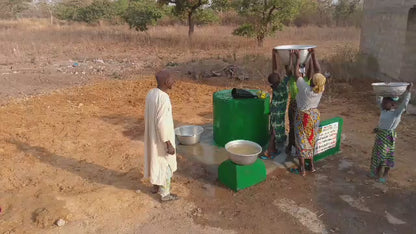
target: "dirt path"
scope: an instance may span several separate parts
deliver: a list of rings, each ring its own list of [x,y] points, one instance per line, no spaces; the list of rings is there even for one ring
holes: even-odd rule
[[[342,153],[318,163],[319,171],[304,178],[290,174],[283,170],[274,171],[263,184],[235,193],[230,191],[217,182],[212,169],[179,155],[179,168],[173,183],[173,190],[183,198],[175,203],[160,204],[155,196],[148,192],[149,186],[142,178],[143,166],[143,112],[145,95],[155,84],[151,80],[131,81],[106,81],[9,103],[0,108],[0,201],[0,233],[185,233],[321,233],[415,233],[416,222],[411,218],[416,216],[416,173],[411,161],[416,149],[411,139],[415,139],[416,117],[405,115],[398,131],[397,169],[393,170],[391,181],[388,185],[382,186],[365,177],[374,136],[371,132],[378,119],[378,113],[368,93],[344,84],[333,85],[323,100],[321,110],[324,119],[336,116],[343,116],[345,123]],[[232,83],[214,79],[205,84],[188,81],[179,81],[171,94],[176,124],[205,124],[212,122],[212,93],[227,85],[268,89],[263,82]],[[64,227],[56,227],[53,223],[60,218],[68,222]]]

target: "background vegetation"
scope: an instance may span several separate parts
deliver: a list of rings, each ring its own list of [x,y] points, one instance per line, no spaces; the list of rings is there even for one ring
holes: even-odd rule
[[[262,46],[265,37],[272,35],[288,26],[349,27],[360,27],[363,12],[360,0],[339,0],[336,5],[332,0],[161,0],[157,1],[149,0],[65,0],[58,1],[44,0],[32,1],[28,0],[0,0],[0,18],[7,19],[32,18],[49,18],[51,24],[58,24],[74,22],[82,22],[90,25],[113,24],[128,24],[130,28],[140,31],[145,31],[154,25],[188,25],[188,35],[191,39],[196,26],[209,25],[235,26],[234,35],[256,38],[258,46]]]

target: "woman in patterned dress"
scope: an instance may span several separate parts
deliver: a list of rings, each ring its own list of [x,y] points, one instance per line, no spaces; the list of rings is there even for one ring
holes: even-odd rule
[[[297,108],[294,125],[295,141],[297,152],[297,156],[299,159],[299,171],[302,176],[306,176],[305,167],[305,159],[309,159],[311,162],[311,172],[315,171],[313,160],[315,144],[318,135],[320,120],[320,111],[317,109],[325,87],[326,78],[321,74],[319,65],[317,66],[316,73],[313,75],[309,86],[302,77],[299,70],[300,66],[299,59],[299,51],[295,51],[295,54],[298,59],[295,71],[298,78],[297,81],[298,93],[296,98],[297,102]],[[315,53],[313,49],[309,50],[312,60],[315,65],[317,64]]]

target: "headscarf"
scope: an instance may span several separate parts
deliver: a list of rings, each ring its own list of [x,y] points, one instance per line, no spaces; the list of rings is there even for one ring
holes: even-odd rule
[[[326,80],[325,76],[320,73],[315,73],[312,80],[315,86],[313,88],[313,92],[318,93],[322,93],[325,89],[325,84]]]

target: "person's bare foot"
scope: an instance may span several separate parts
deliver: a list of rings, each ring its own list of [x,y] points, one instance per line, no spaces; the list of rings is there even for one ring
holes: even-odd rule
[[[370,172],[367,174],[367,178],[368,177],[372,179],[378,179],[379,178],[374,172]]]
[[[306,176],[306,172],[305,168],[300,167],[299,171],[300,169],[300,175],[302,176]]]
[[[276,155],[277,151],[267,151],[265,152],[265,156],[267,156],[269,158],[271,158],[275,153]]]

